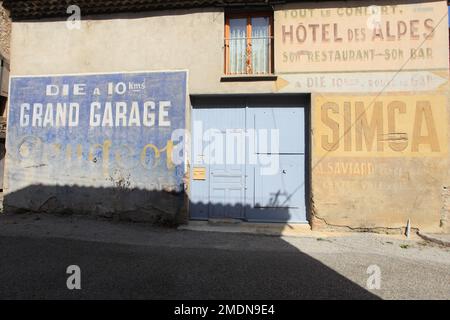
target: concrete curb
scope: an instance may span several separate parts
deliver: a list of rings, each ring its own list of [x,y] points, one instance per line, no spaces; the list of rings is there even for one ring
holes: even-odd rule
[[[237,233],[246,234],[272,236],[298,236],[302,237],[307,236],[313,236],[318,232],[312,232],[309,224],[291,224],[285,225],[266,223],[244,223],[213,221],[190,221],[188,224],[179,226],[177,229],[182,230],[212,232]]]
[[[176,229],[189,231],[212,232],[231,233],[240,234],[255,235],[281,237],[308,238],[316,238],[323,239],[331,237],[342,237],[351,235],[352,233],[348,232],[328,231],[314,231],[309,224],[290,224],[268,223],[239,222],[231,221],[231,223],[227,220],[222,221],[218,220],[214,220],[210,221],[189,221],[189,224],[181,225]]]
[[[419,231],[417,234],[423,239],[428,241],[442,245],[448,247],[450,247],[450,237],[448,237],[448,240],[446,239],[441,238],[439,234],[429,234],[423,233]]]

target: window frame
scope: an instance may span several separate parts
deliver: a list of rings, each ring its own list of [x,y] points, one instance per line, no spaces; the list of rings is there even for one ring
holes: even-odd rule
[[[252,12],[225,13],[224,48],[224,75],[229,76],[269,76],[274,74],[274,18],[273,11],[250,11]],[[268,56],[269,69],[268,73],[256,73],[250,72],[236,74],[229,72],[230,64],[230,19],[247,19],[247,27],[246,31],[247,35],[246,40],[246,47],[247,53],[246,64],[245,66],[247,71],[252,65],[252,36],[252,25],[251,20],[258,17],[264,17],[269,18],[269,28],[268,32],[269,44],[269,58]]]

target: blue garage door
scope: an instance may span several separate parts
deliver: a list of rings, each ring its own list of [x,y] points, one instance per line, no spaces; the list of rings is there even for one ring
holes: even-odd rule
[[[305,101],[298,98],[276,98],[270,99],[266,98],[239,98],[214,100],[208,99],[195,104],[193,110],[193,134],[191,171],[201,172],[191,178],[190,203],[191,219],[231,218],[260,222],[307,222],[306,214],[305,179],[306,166],[305,155]]]

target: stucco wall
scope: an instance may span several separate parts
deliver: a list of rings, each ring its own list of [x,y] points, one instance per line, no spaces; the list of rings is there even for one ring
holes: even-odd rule
[[[65,21],[31,22],[17,22],[13,24],[12,50],[15,58],[12,62],[11,71],[12,75],[30,75],[64,73],[105,72],[188,69],[190,73],[189,90],[191,94],[205,94],[254,92],[269,92],[274,87],[272,82],[226,83],[220,81],[223,74],[224,14],[222,9],[186,10],[158,12],[143,14],[124,14],[82,18],[81,29],[67,30]]]
[[[408,2],[377,2],[381,15],[373,17],[369,10],[370,3],[358,2],[330,2],[318,4],[289,4],[278,8],[275,14],[275,34],[278,38],[276,53],[278,70],[288,70],[295,73],[279,76],[280,92],[312,90],[312,196],[314,225],[318,227],[330,226],[363,230],[367,229],[398,230],[405,227],[409,219],[412,227],[437,232],[446,222],[448,211],[448,110],[448,34],[446,10],[446,1],[413,1]],[[371,19],[378,21],[379,25],[371,29]],[[430,53],[417,55],[411,53]]]
[[[13,56],[11,70],[12,75],[28,75],[189,69],[189,94],[271,93],[298,92],[313,93],[311,118],[312,154],[312,202],[313,222],[318,226],[328,225],[355,228],[402,228],[410,218],[413,227],[436,231],[448,213],[448,194],[444,188],[449,186],[448,129],[448,28],[444,35],[440,29],[437,38],[425,41],[439,58],[429,60],[440,63],[444,54],[446,64],[433,66],[433,70],[427,70],[428,63],[421,62],[398,73],[402,61],[392,64],[367,62],[367,68],[362,64],[349,63],[345,66],[336,64],[308,66],[307,73],[300,63],[291,67],[283,65],[276,81],[222,82],[223,66],[223,38],[224,18],[223,9],[216,9],[113,15],[83,18],[80,30],[67,30],[64,20],[21,22],[13,22],[11,51]],[[325,153],[320,143],[322,134],[329,137],[332,133],[330,126],[325,125],[319,113],[323,103],[330,102],[340,104],[340,110],[334,119],[338,126],[346,126],[342,121],[345,102],[353,105],[360,100],[366,101],[381,99],[385,109],[391,101],[399,101],[405,104],[406,116],[401,122],[405,131],[399,140],[390,132],[386,109],[380,117],[385,129],[375,138],[386,147],[382,151],[366,146],[361,150],[343,148]],[[433,121],[438,127],[439,151],[433,151],[426,146],[415,151],[411,149],[411,136],[417,114],[417,104],[429,101],[433,112]],[[329,2],[321,4],[311,2],[275,7],[275,65],[279,66],[286,47],[280,46],[282,25],[290,21],[281,19],[288,10],[323,9],[319,15],[342,6],[342,2]],[[441,10],[420,7],[422,3],[446,7],[446,1],[417,1],[418,7],[408,7],[409,13],[420,16],[428,14],[437,21]],[[417,45],[417,40],[369,44],[369,48],[394,48]],[[328,50],[336,47],[334,42],[325,42],[289,48],[300,51],[309,49]],[[350,16],[335,18],[342,31],[361,21]],[[406,132],[407,152],[392,152],[388,143],[403,141]],[[391,14],[387,11],[384,19],[402,19],[402,9]],[[371,2],[344,2],[350,8],[369,6]],[[431,83],[411,82],[419,77],[432,78]],[[356,42],[343,48],[357,49],[366,45]],[[387,86],[382,84],[392,78],[403,80]],[[369,88],[364,85],[375,79],[381,83]],[[316,16],[308,20],[299,20],[291,23],[319,21]],[[434,41],[445,35],[446,40],[436,45]],[[329,70],[336,65],[337,70]]]

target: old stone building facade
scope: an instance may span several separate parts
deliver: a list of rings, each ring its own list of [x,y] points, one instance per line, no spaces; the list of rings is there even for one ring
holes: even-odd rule
[[[11,20],[8,13],[4,8],[2,2],[0,2],[0,54],[8,59],[9,57],[10,42],[11,26]]]
[[[16,211],[70,211],[145,220],[186,222],[190,220],[227,219],[282,224],[309,224],[318,228],[342,228],[356,230],[402,230],[409,219],[413,228],[441,232],[448,224],[448,192],[450,169],[448,152],[449,104],[448,73],[449,69],[447,1],[379,1],[376,6],[367,1],[114,1],[78,1],[79,12],[62,1],[4,1],[12,16],[11,63],[11,96],[8,138],[6,208]],[[251,141],[278,141],[275,150],[260,145]],[[241,142],[236,149],[224,146],[232,139]],[[219,140],[224,143],[214,150],[207,145]],[[187,129],[183,135],[172,135],[176,129]],[[182,159],[176,163],[177,150]]]

